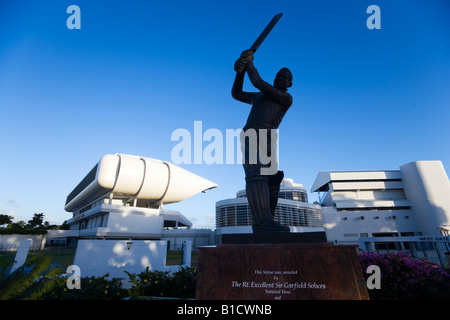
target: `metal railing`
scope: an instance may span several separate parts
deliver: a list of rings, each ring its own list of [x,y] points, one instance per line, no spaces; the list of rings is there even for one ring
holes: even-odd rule
[[[450,237],[446,236],[438,237],[432,237],[412,236],[410,237],[383,237],[359,238],[360,248],[365,251],[369,252],[384,253],[389,253],[402,252],[411,254],[411,257],[418,259],[426,259],[431,262],[439,264],[443,268],[450,268]]]
[[[76,246],[59,245],[53,246],[48,246],[43,248],[39,245],[35,245],[37,246],[29,247],[25,262],[33,256],[38,255],[44,256],[50,258],[51,264],[54,265],[60,266],[65,269],[72,264],[75,256]],[[17,260],[16,255],[19,247],[15,244],[2,244],[0,247],[0,257],[2,264],[13,264]]]

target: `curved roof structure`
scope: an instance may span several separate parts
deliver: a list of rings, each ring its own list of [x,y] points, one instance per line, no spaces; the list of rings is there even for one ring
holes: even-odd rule
[[[146,206],[179,202],[195,194],[217,187],[217,184],[168,162],[150,158],[121,154],[107,154],[100,160],[88,174],[74,189],[67,197],[65,211],[73,212],[93,201],[109,194],[117,198],[122,198],[128,202],[139,201]]]

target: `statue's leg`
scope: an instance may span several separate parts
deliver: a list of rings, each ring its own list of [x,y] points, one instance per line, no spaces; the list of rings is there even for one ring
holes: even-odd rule
[[[252,215],[253,222],[252,227],[254,233],[259,232],[288,232],[290,231],[289,227],[284,226],[273,220],[273,216],[271,212],[269,188],[268,180],[267,176],[261,176],[257,177],[246,177],[246,192],[248,201]]]
[[[269,177],[268,186],[269,184],[269,198],[271,215],[275,218],[275,211],[278,201],[279,193],[280,189],[280,185],[284,177],[284,175],[283,171],[279,171],[274,175]]]
[[[250,177],[246,183],[246,193],[248,201],[252,215],[253,221],[253,226],[258,226],[263,224],[267,220],[272,219],[272,216],[270,212],[269,191],[267,180],[266,176],[259,179],[256,177]]]
[[[286,227],[274,221],[271,212],[269,188],[269,177],[271,176],[261,174],[261,169],[263,166],[259,160],[255,162],[251,161],[251,151],[255,152],[256,147],[252,149],[246,142],[241,145],[244,157],[244,162],[243,164],[245,172],[246,188],[246,193],[253,220],[252,228],[254,233],[257,232],[288,232],[290,231],[289,227]],[[268,148],[268,149],[270,153],[270,148]]]

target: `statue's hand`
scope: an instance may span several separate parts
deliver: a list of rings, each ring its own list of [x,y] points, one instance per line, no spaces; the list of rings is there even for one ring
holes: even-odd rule
[[[242,52],[241,55],[237,61],[235,62],[234,69],[237,72],[243,72],[249,62],[253,62],[253,53],[255,53],[251,50],[246,50]]]
[[[250,50],[246,50],[242,52],[240,58],[242,58],[247,62],[245,63],[252,62],[253,62],[254,56],[253,58],[254,51],[249,49]]]
[[[234,70],[237,72],[241,73],[245,70],[247,63],[241,56],[235,63],[234,66]]]

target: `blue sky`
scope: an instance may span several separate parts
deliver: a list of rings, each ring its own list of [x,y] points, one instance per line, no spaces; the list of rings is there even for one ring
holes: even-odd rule
[[[65,197],[105,153],[125,153],[171,161],[171,150],[177,143],[170,140],[173,130],[184,128],[193,133],[194,121],[202,121],[203,129],[215,128],[221,130],[243,128],[250,108],[232,99],[230,93],[234,77],[233,64],[241,52],[249,47],[274,15],[283,11],[282,18],[255,55],[255,64],[264,80],[271,82],[280,67],[290,67],[295,82],[290,90],[295,101],[280,127],[280,170],[309,190],[319,171],[395,169],[408,162],[420,160],[441,160],[448,172],[450,168],[450,18],[450,4],[446,0],[418,1],[350,0],[280,1],[45,1],[1,0],[0,9],[0,213],[13,215],[16,220],[29,220],[35,212],[43,212],[50,223],[61,223],[72,215],[64,211]],[[194,222],[194,226],[214,228],[215,201],[235,196],[236,191],[244,188],[244,174],[240,164],[181,164],[182,167],[217,183],[219,188],[166,207],[180,211]],[[81,8],[81,30],[68,30],[66,8],[73,3]],[[373,3],[381,8],[381,30],[368,30],[366,8]],[[253,90],[246,78],[245,91]],[[310,203],[318,197],[310,194]]]

